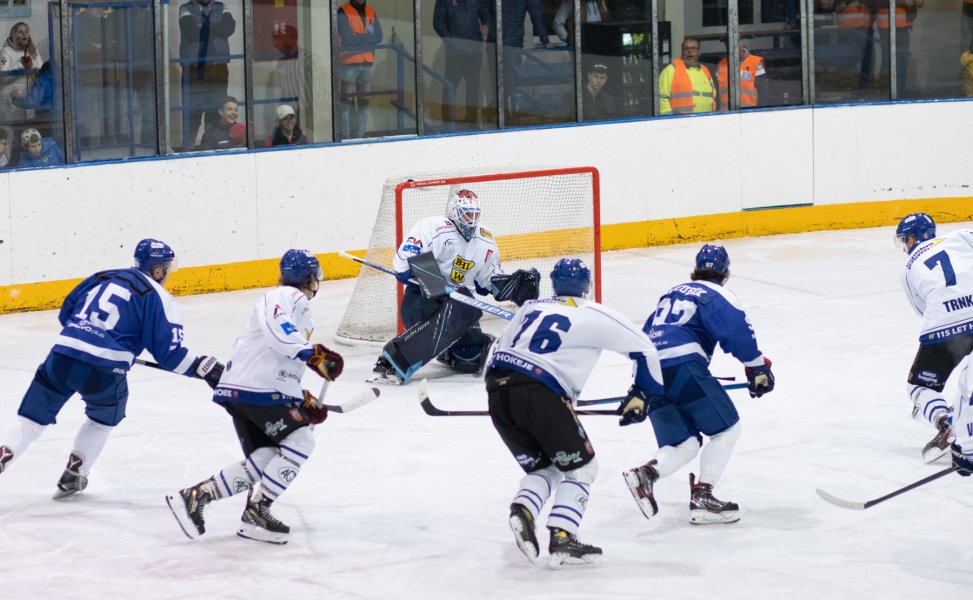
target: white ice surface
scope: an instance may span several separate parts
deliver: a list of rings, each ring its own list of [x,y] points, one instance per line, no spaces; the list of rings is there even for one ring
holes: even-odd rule
[[[919,320],[905,301],[897,279],[905,257],[892,246],[890,228],[726,240],[732,261],[730,286],[746,307],[764,352],[773,359],[778,389],[761,399],[750,399],[744,390],[731,392],[742,417],[742,435],[716,495],[741,503],[744,518],[734,525],[693,526],[688,523],[688,467],[657,485],[660,513],[650,521],[642,518],[619,473],[651,458],[656,446],[649,423],[620,429],[614,417],[583,417],[601,466],[581,532],[582,539],[605,549],[601,568],[554,572],[544,564],[532,565],[517,551],[505,518],[521,472],[485,417],[432,418],[420,412],[415,385],[383,389],[381,398],[351,414],[334,414],[315,431],[318,447],[296,481],[275,505],[275,514],[292,527],[291,543],[278,547],[236,537],[243,495],[213,504],[206,511],[208,533],[197,542],[184,538],[164,503],[163,496],[205,478],[241,456],[230,422],[200,382],[137,366],[131,372],[128,417],[111,436],[83,494],[62,503],[50,500],[83,414],[80,400],[70,400],[54,425],[0,476],[0,599],[83,598],[396,599],[593,598],[959,598],[973,591],[973,481],[951,475],[860,513],[833,507],[814,495],[816,486],[853,501],[876,498],[949,465],[921,463],[919,450],[935,431],[912,420],[903,382],[915,351]],[[604,301],[640,324],[666,288],[686,279],[698,243],[604,254]],[[0,428],[12,418],[37,364],[44,358],[58,329],[54,311],[0,316]],[[189,349],[226,358],[260,290],[182,298]],[[483,382],[429,365],[430,393],[439,407],[485,409]],[[318,327],[314,337],[329,344],[354,282],[328,282],[312,305]],[[336,404],[359,390],[375,359],[375,348],[335,346],[346,356],[345,373],[328,394]],[[587,385],[585,397],[619,395],[629,386],[629,361],[606,354]],[[712,372],[743,379],[743,368],[728,356],[717,354]]]

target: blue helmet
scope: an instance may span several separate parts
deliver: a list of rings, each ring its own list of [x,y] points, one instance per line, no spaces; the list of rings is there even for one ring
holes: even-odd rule
[[[696,270],[701,270],[711,271],[716,274],[725,279],[729,276],[730,259],[724,246],[705,244],[698,252],[695,258],[695,266]]]
[[[898,243],[905,247],[909,237],[915,238],[919,243],[936,237],[936,225],[932,218],[926,213],[914,213],[906,216],[899,223],[896,229],[895,236]]]
[[[161,265],[165,267],[167,273],[176,270],[172,264],[175,259],[174,251],[165,243],[155,239],[146,238],[140,241],[137,245],[134,254],[136,268],[145,273],[151,273],[155,267]]]
[[[555,265],[550,275],[555,295],[562,296],[584,297],[590,288],[591,280],[591,273],[589,269],[581,259],[571,258],[562,258]]]
[[[291,249],[284,254],[280,262],[280,284],[285,285],[291,285],[298,286],[306,284],[313,275],[315,281],[323,281],[323,272],[317,258],[307,250],[299,249]]]

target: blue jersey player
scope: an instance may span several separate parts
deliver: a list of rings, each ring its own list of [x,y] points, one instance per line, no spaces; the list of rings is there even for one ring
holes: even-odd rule
[[[62,329],[44,362],[39,366],[18,410],[18,416],[0,435],[0,473],[38,437],[46,427],[56,422],[56,415],[74,393],[81,394],[87,418],[78,432],[65,470],[57,484],[55,499],[65,498],[85,489],[89,472],[107,440],[109,433],[124,418],[128,394],[126,375],[134,361],[146,348],[164,369],[191,377],[201,378],[215,388],[224,367],[215,358],[195,355],[182,346],[183,330],[180,312],[173,298],[163,287],[168,275],[175,270],[175,254],[169,246],[157,240],[146,239],[137,243],[134,268],[101,271],[91,276],[75,287],[65,299],[58,317]]]
[[[695,458],[701,449],[699,481],[690,473],[690,521],[697,524],[734,522],[740,519],[737,503],[720,501],[713,496],[712,490],[725,468],[740,431],[739,417],[734,405],[721,385],[710,373],[708,366],[717,344],[744,364],[751,397],[759,397],[773,390],[774,382],[770,361],[759,351],[752,327],[733,293],[723,287],[729,276],[730,259],[723,246],[705,245],[697,254],[690,282],[675,286],[664,294],[643,328],[657,348],[663,375],[665,396],[648,398],[647,412],[655,432],[659,449],[651,462],[623,473],[627,484],[647,519],[657,513],[658,507],[653,495],[653,486],[660,478],[670,475]],[[633,397],[619,408],[623,421],[638,421],[644,409],[639,398]],[[710,439],[702,446],[703,435]]]

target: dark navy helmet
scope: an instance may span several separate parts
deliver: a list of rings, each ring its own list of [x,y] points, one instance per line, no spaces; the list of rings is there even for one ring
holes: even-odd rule
[[[698,252],[695,258],[695,268],[698,270],[706,270],[711,271],[720,276],[726,278],[729,273],[730,260],[727,252],[724,246],[705,244]]]
[[[137,245],[134,254],[136,268],[150,275],[154,268],[161,265],[164,266],[167,273],[175,272],[175,255],[171,247],[159,240],[146,238],[140,241]]]
[[[571,258],[562,258],[555,265],[550,275],[555,294],[561,296],[584,297],[590,288],[591,280],[591,274],[590,270],[581,259]]]
[[[912,213],[903,218],[899,223],[896,229],[895,236],[897,243],[908,250],[907,241],[909,237],[913,237],[919,243],[936,237],[936,225],[933,219],[927,213]]]
[[[298,286],[306,284],[312,276],[318,282],[323,281],[323,272],[317,258],[307,250],[299,249],[291,249],[284,254],[280,262],[280,284],[285,285],[291,285]]]

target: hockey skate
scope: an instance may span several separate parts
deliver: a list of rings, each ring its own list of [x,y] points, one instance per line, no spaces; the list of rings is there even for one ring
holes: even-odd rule
[[[388,385],[400,385],[405,381],[398,374],[386,358],[383,356],[378,359],[373,370],[373,376],[365,380],[368,383],[374,383]]]
[[[950,445],[955,439],[949,421],[948,413],[944,413],[936,419],[935,425],[937,429],[937,433],[935,437],[925,445],[922,451],[922,458],[925,463],[931,463],[943,456],[948,452]]]
[[[533,517],[529,511],[522,505],[514,502],[510,507],[509,524],[515,536],[515,540],[519,549],[532,563],[539,555],[539,545],[536,536]]]
[[[241,518],[242,523],[237,535],[244,538],[275,544],[287,544],[290,529],[269,512],[273,501],[257,491],[249,500]]]
[[[652,460],[645,465],[624,472],[623,476],[628,487],[644,516],[648,519],[658,513],[658,505],[653,494],[653,486],[660,476],[654,465],[658,461]]]
[[[691,490],[690,509],[690,523],[695,524],[706,524],[731,523],[739,521],[740,517],[739,507],[735,502],[722,501],[715,498],[712,493],[712,484],[696,483],[694,474],[690,473],[690,486]]]
[[[82,491],[86,488],[88,482],[87,477],[80,475],[79,471],[82,463],[82,459],[76,455],[71,453],[66,468],[57,484],[58,491],[54,494],[53,499],[58,500],[66,498]]]
[[[602,561],[602,549],[597,547],[580,542],[576,536],[556,527],[549,527],[550,535],[549,553],[551,554],[551,568],[556,569],[589,566],[594,566]]]
[[[213,489],[215,485],[215,480],[211,478],[192,487],[180,490],[174,494],[166,496],[166,501],[175,519],[186,536],[191,539],[195,539],[205,533],[205,525],[203,517],[203,510],[206,505],[216,499]]]
[[[4,471],[6,464],[12,460],[13,456],[13,452],[6,446],[0,446],[0,474]]]

